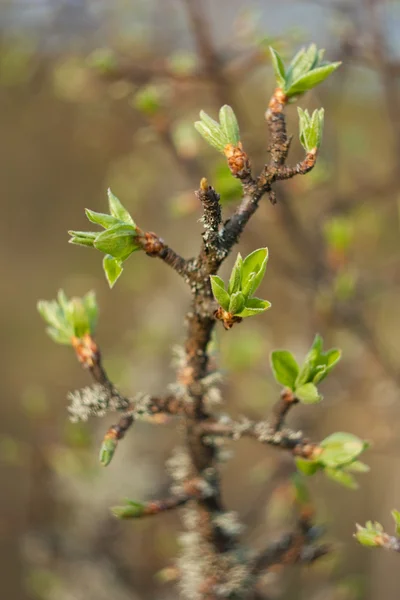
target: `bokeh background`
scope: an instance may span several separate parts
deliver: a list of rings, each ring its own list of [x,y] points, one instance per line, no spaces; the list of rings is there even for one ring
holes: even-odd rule
[[[239,245],[243,254],[268,244],[270,260],[261,295],[273,303],[269,313],[226,332],[219,328],[216,351],[226,377],[223,387],[225,407],[235,415],[264,418],[279,393],[267,360],[271,349],[285,347],[301,358],[318,330],[328,345],[343,348],[343,361],[323,387],[324,403],[295,410],[289,420],[318,440],[336,430],[350,431],[374,442],[366,457],[372,473],[360,477],[360,489],[352,492],[318,476],[309,482],[320,520],[327,527],[327,539],[338,544],[336,554],[309,569],[274,572],[265,579],[268,598],[393,599],[400,597],[399,556],[359,547],[352,537],[355,523],[371,518],[391,528],[390,509],[400,509],[399,287],[400,167],[400,3],[369,0],[308,1],[228,0],[2,0],[0,6],[0,171],[2,212],[1,260],[2,400],[0,406],[0,596],[12,600],[119,600],[175,598],[174,586],[154,575],[171,564],[178,549],[175,532],[182,528],[176,515],[159,516],[142,522],[116,522],[108,510],[125,497],[140,500],[165,494],[170,484],[163,465],[182,436],[175,422],[161,426],[143,422],[132,428],[107,470],[98,464],[98,448],[113,417],[76,426],[68,423],[66,393],[90,383],[70,349],[52,344],[35,308],[38,298],[51,299],[61,287],[70,297],[94,288],[102,311],[97,336],[109,374],[127,395],[140,391],[160,394],[175,377],[170,350],[184,339],[183,316],[189,300],[186,288],[164,264],[137,253],[129,260],[121,280],[111,292],[104,279],[99,253],[68,245],[67,229],[86,229],[84,206],[100,212],[106,210],[106,190],[110,185],[143,229],[155,231],[184,256],[196,254],[200,240],[199,207],[193,192],[204,175],[221,193],[225,216],[237,205],[239,194],[220,157],[202,141],[192,126],[201,108],[214,115],[223,103],[231,104],[239,117],[244,143],[256,170],[265,163],[268,141],[263,115],[274,84],[267,47],[272,43],[287,58],[303,44],[314,42],[327,49],[327,58],[344,63],[330,80],[298,102],[304,108],[325,107],[326,124],[321,154],[314,172],[279,185],[277,206],[263,202]],[[292,514],[288,479],[292,461],[274,451],[244,440],[235,446],[233,458],[223,466],[223,487],[227,505],[238,512],[246,526],[245,541],[258,548],[287,528]],[[294,134],[290,163],[302,156],[297,137],[297,110],[292,106],[287,110],[289,130]]]

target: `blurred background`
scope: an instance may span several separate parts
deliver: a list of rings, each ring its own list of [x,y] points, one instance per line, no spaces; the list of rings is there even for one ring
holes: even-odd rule
[[[266,162],[268,141],[263,116],[274,85],[268,50],[271,43],[288,59],[302,45],[314,42],[327,49],[327,59],[344,61],[337,74],[298,102],[304,108],[325,107],[325,131],[320,157],[314,172],[277,186],[278,205],[263,202],[239,244],[242,254],[267,244],[271,257],[260,295],[273,303],[271,311],[228,332],[219,327],[215,349],[226,377],[223,389],[225,407],[233,414],[263,419],[279,394],[269,366],[269,352],[275,348],[289,348],[300,360],[319,331],[328,347],[341,346],[344,360],[323,387],[324,403],[291,411],[289,422],[319,440],[334,431],[349,431],[374,442],[365,457],[372,472],[360,477],[360,489],[353,492],[317,476],[309,481],[320,523],[327,525],[327,539],[337,544],[338,552],[310,568],[271,573],[264,582],[267,597],[351,600],[400,597],[399,556],[359,547],[352,537],[355,521],[378,520],[391,532],[390,509],[400,509],[399,461],[400,377],[398,352],[400,284],[399,228],[400,224],[400,3],[369,0],[295,1],[241,0],[1,0],[0,9],[0,171],[3,223],[0,241],[3,278],[0,315],[3,344],[0,437],[0,567],[2,596],[10,600],[117,600],[176,598],[174,586],[155,574],[172,564],[178,550],[176,532],[183,528],[174,513],[136,522],[117,522],[108,509],[126,497],[140,501],[165,494],[170,483],[163,465],[182,436],[175,424],[138,423],[122,443],[109,469],[98,463],[99,444],[113,417],[72,425],[66,412],[68,392],[91,383],[69,348],[53,345],[36,310],[36,300],[53,298],[60,287],[71,297],[95,289],[101,312],[97,336],[109,375],[128,396],[138,391],[162,393],[175,376],[170,349],[184,340],[183,315],[190,299],[183,283],[160,262],[135,253],[112,292],[103,277],[100,254],[67,244],[67,229],[87,229],[84,207],[105,213],[109,185],[144,230],[154,231],[184,257],[196,254],[200,242],[199,206],[193,192],[204,175],[221,195],[225,217],[235,208],[241,194],[220,156],[205,144],[192,126],[202,108],[214,117],[222,103],[232,104],[239,119],[244,144],[256,172]],[[238,512],[246,527],[245,540],[257,549],[289,527],[292,515],[288,478],[293,462],[281,454],[245,440],[235,444],[233,458],[222,467],[224,495],[229,508]],[[288,106],[288,128],[294,137],[289,163],[300,158],[296,106]]]

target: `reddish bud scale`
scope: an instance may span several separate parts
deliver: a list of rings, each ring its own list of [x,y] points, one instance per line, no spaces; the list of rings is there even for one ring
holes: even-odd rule
[[[229,168],[234,176],[238,176],[242,171],[248,171],[250,168],[250,164],[249,159],[246,153],[243,149],[241,142],[240,141],[236,147],[232,144],[227,144],[224,149],[224,153],[227,159]]]
[[[74,336],[71,340],[71,343],[75,351],[77,357],[79,361],[85,368],[89,368],[93,367],[98,360],[99,356],[99,352],[97,344],[89,334],[85,334],[82,338],[78,338]]]
[[[232,315],[232,313],[226,311],[221,307],[214,312],[214,316],[217,320],[221,320],[225,329],[228,330],[232,328],[235,323],[240,323],[242,320],[242,318],[237,316]]]

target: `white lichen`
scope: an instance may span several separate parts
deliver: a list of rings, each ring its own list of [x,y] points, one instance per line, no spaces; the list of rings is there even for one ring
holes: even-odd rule
[[[101,417],[105,415],[110,406],[110,396],[107,390],[100,384],[94,384],[93,386],[89,386],[72,392],[69,392],[67,397],[70,402],[68,409],[71,422],[87,421],[90,416],[96,416]]]

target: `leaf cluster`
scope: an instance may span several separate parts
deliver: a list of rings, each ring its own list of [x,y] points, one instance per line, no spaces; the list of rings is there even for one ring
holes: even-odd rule
[[[332,370],[339,361],[341,357],[341,351],[336,348],[323,352],[323,340],[321,336],[317,334],[309,351],[306,356],[302,366],[298,364],[293,354],[285,350],[276,350],[271,353],[271,364],[274,376],[277,382],[293,391],[296,399],[305,404],[313,404],[319,402],[322,398],[318,391],[317,386]]]
[[[218,151],[223,153],[227,145],[239,146],[240,138],[240,132],[238,122],[235,114],[232,108],[228,105],[223,105],[219,112],[219,122],[216,121],[203,111],[200,112],[200,120],[195,122],[194,126],[206,141]]]
[[[217,275],[210,276],[213,294],[216,300],[223,309],[228,313],[233,316],[244,318],[256,315],[270,308],[271,304],[267,301],[252,296],[261,283],[265,273],[268,259],[268,248],[261,248],[251,253],[243,260],[240,252],[238,255],[230,276],[228,286],[226,286],[223,280]]]
[[[315,44],[311,44],[308,48],[303,47],[294,57],[286,70],[282,58],[276,50],[270,47],[270,51],[276,80],[277,84],[289,99],[293,99],[313,88],[324,81],[326,78],[340,66],[341,62],[323,62],[324,50],[318,50]]]
[[[68,231],[69,235],[71,236],[70,243],[84,246],[93,247],[106,254],[103,260],[103,266],[108,283],[112,288],[115,283],[121,274],[123,269],[122,264],[133,252],[141,248],[138,239],[139,232],[137,227],[130,214],[124,207],[118,198],[108,189],[108,197],[110,214],[98,213],[85,208],[86,215],[89,221],[104,228],[104,231],[96,232]]]
[[[98,315],[98,308],[94,292],[91,291],[81,298],[73,297],[69,301],[62,289],[58,291],[57,300],[49,301],[39,300],[37,307],[39,312],[49,326],[46,330],[49,336],[56,342],[62,344],[70,345],[73,337],[81,338],[85,335],[94,333]]]

